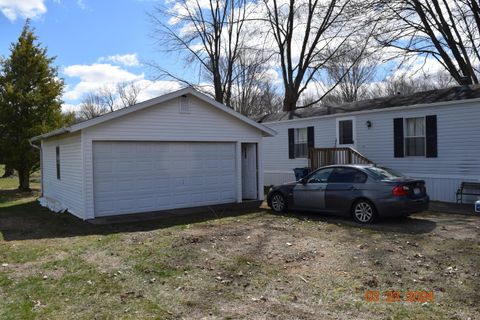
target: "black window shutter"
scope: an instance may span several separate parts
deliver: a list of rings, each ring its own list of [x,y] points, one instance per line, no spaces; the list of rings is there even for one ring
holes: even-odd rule
[[[426,116],[426,157],[430,158],[435,157],[437,157],[437,116],[435,115],[429,115],[431,116]]]
[[[289,159],[293,159],[295,158],[294,141],[294,130],[295,129],[292,128],[288,129],[288,139],[289,155]]]
[[[314,127],[312,126],[307,128],[307,132],[308,148],[314,148],[315,143],[314,138]]]
[[[403,122],[403,118],[396,118],[393,120],[394,124],[394,157],[398,158],[400,157],[404,157],[404,137]]]

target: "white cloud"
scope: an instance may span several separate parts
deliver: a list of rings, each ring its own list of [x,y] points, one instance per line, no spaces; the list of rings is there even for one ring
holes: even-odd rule
[[[134,74],[115,65],[95,63],[90,65],[74,65],[66,67],[63,72],[67,77],[80,78],[80,82],[74,86],[69,90],[65,92],[64,97],[65,100],[77,100],[84,94],[102,87],[106,86],[110,87],[122,82],[132,82],[144,79],[144,74]]]
[[[74,104],[64,103],[62,105],[62,112],[66,113],[74,111],[72,112],[74,112],[78,111],[80,107],[78,104]]]
[[[77,4],[82,10],[86,10],[87,9],[87,5],[85,4],[84,0],[77,0]]]
[[[175,81],[161,80],[153,81],[144,79],[139,81],[135,82],[135,85],[139,87],[141,91],[140,92],[138,99],[139,102],[151,99],[167,93],[173,91],[181,89],[181,84]]]
[[[96,91],[102,88],[107,87],[114,90],[117,84],[126,82],[131,83],[140,89],[140,93],[138,97],[138,102],[144,101],[181,88],[181,84],[175,81],[161,80],[151,80],[145,79],[144,73],[138,74],[133,73],[114,65],[105,63],[96,63],[89,65],[74,65],[64,68],[63,72],[68,80],[73,80],[78,77],[79,83],[67,85],[63,97],[65,102],[62,107],[63,112],[72,111],[79,111],[81,97],[90,92]]]
[[[9,20],[14,21],[19,17],[28,18],[34,18],[42,15],[46,13],[47,9],[45,5],[45,0],[0,0],[0,10]]]
[[[139,66],[140,64],[139,60],[138,59],[137,53],[132,53],[134,54],[126,54],[122,55],[118,54],[105,57],[100,57],[97,62],[109,62],[126,66]]]

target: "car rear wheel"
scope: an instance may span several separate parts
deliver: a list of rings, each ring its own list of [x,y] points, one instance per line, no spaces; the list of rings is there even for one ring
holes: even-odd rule
[[[358,200],[353,204],[352,209],[352,215],[355,221],[359,223],[366,224],[372,223],[375,220],[376,216],[376,210],[374,206],[370,201],[363,199],[359,200]]]
[[[274,194],[273,193],[271,200],[271,207],[274,212],[285,212],[287,208],[287,205],[285,197],[280,193],[278,192]]]

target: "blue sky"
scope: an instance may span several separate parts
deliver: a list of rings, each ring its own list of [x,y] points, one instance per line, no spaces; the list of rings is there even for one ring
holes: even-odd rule
[[[123,81],[141,81],[146,87],[143,98],[149,98],[160,93],[165,85],[165,91],[176,85],[168,81],[151,81],[155,74],[143,64],[147,61],[155,61],[175,72],[180,71],[182,63],[170,56],[160,52],[151,36],[152,30],[148,15],[156,5],[162,5],[163,1],[134,0],[99,1],[95,0],[0,0],[0,55],[8,56],[11,43],[17,40],[26,18],[30,18],[42,45],[47,46],[49,55],[57,57],[56,64],[59,68],[60,76],[64,78],[67,85],[64,100],[67,108],[78,103],[82,94],[96,86]]]
[[[165,5],[167,1],[170,8],[175,4],[174,0],[5,0],[0,0],[0,55],[8,57],[10,44],[17,40],[26,19],[30,18],[41,43],[48,48],[49,55],[57,57],[56,64],[59,68],[59,75],[65,80],[66,86],[63,98],[65,111],[78,110],[80,101],[85,94],[105,87],[114,88],[117,83],[126,82],[135,83],[141,90],[139,101],[145,100],[179,88],[179,83],[174,81],[155,79],[155,71],[146,66],[148,62],[153,62],[181,78],[198,81],[198,69],[194,67],[185,68],[183,59],[178,58],[184,53],[175,52],[171,55],[161,52],[152,35],[153,30],[148,13],[154,12],[154,7]],[[411,72],[420,68],[424,70],[439,70],[439,64],[430,57],[424,66],[424,61],[414,61],[417,65],[413,68],[407,68],[396,72]],[[392,63],[380,64],[377,76],[372,84],[372,88],[395,67]],[[277,71],[273,66],[270,74],[280,87],[282,83]],[[318,91],[313,84],[310,91],[314,94]]]

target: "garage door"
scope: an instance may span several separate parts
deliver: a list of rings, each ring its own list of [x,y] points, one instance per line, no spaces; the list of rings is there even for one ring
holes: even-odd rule
[[[235,145],[231,143],[189,143],[167,142],[94,142],[93,147],[95,216],[104,216],[171,209],[234,202],[236,201],[235,166]]]

